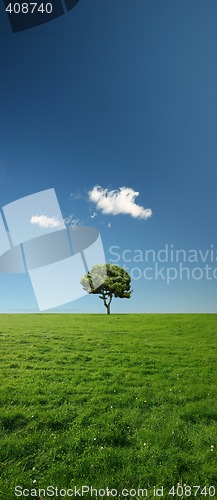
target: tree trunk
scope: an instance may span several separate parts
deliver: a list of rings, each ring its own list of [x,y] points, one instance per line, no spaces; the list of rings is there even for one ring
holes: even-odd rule
[[[112,294],[111,294],[108,302],[106,302],[106,298],[105,295],[102,296],[104,304],[107,310],[107,314],[111,315],[110,314],[110,306],[112,299]]]

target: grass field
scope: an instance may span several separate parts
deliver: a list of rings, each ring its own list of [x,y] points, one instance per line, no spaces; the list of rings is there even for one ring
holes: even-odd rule
[[[0,498],[10,500],[25,496],[15,496],[14,489],[17,485],[34,491],[27,498],[36,498],[35,490],[52,485],[64,490],[89,485],[99,490],[103,488],[116,489],[119,495],[123,488],[136,490],[132,494],[121,498],[143,498],[137,488],[147,488],[147,498],[154,498],[153,488],[164,486],[163,499],[174,498],[168,491],[172,486],[185,485],[216,486],[216,495],[213,489],[198,491],[196,498],[217,498],[217,462],[216,457],[217,413],[216,339],[217,315],[94,315],[38,315],[1,315],[0,324],[1,355],[0,432],[1,478]],[[189,495],[183,495],[180,487],[175,498],[185,498]],[[83,498],[95,498],[89,491]],[[40,498],[51,498],[42,492]],[[189,498],[195,498],[195,489]],[[80,498],[79,492],[72,498]]]

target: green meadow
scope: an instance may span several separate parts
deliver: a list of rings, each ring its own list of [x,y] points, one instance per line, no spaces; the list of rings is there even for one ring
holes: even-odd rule
[[[79,488],[84,485],[100,490],[107,488],[114,491],[105,495],[113,498],[116,489],[119,498],[156,498],[153,488],[164,488],[162,498],[217,498],[217,441],[217,402],[216,345],[217,315],[141,315],[137,314],[121,315],[28,314],[24,315],[0,315],[1,366],[0,419],[0,457],[1,465],[0,498],[10,500],[19,498],[39,498],[71,498],[63,494],[66,489],[73,498],[80,498]],[[53,497],[37,490],[44,489],[50,485],[59,488]],[[15,489],[18,485],[29,492],[29,496],[15,495]],[[82,497],[88,499],[97,497],[89,491]],[[123,496],[122,489],[126,490],[132,494]],[[197,491],[193,486],[201,486]],[[147,489],[143,493],[137,489]],[[191,490],[184,485],[192,486]]]

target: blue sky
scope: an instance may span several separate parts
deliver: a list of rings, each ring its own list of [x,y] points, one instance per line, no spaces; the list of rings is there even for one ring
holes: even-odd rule
[[[111,261],[111,246],[118,248],[120,259],[119,264],[124,265],[122,254],[127,248],[131,251],[153,249],[157,252],[167,245],[178,249],[207,251],[212,246],[217,250],[216,212],[217,160],[217,28],[217,1],[191,0],[145,0],[118,0],[114,2],[103,0],[81,0],[71,12],[49,23],[23,32],[12,34],[7,17],[1,4],[0,13],[1,45],[0,50],[1,71],[0,116],[0,181],[1,207],[19,198],[50,188],[55,188],[64,219],[71,215],[83,225],[93,225],[100,230],[107,260]],[[130,300],[114,300],[112,312],[217,312],[217,274],[210,280],[203,274],[202,279],[176,279],[167,284],[164,279],[147,280],[143,277],[132,280],[133,295]],[[105,214],[88,200],[88,193],[97,185],[109,191],[127,186],[140,194],[135,200],[138,205],[152,209],[153,215],[146,220],[126,214]],[[0,274],[0,311],[37,311],[37,305],[28,275]],[[87,296],[57,309],[78,312],[104,312],[101,302],[97,297]],[[135,266],[143,272],[147,262],[132,262],[127,265],[130,272]],[[214,272],[217,261],[210,264],[209,255],[207,261]],[[199,262],[193,266],[203,268],[205,263]],[[94,212],[98,215],[91,219]]]

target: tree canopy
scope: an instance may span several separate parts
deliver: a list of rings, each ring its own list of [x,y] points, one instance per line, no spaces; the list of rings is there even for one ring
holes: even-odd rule
[[[98,264],[93,266],[91,270],[81,278],[80,282],[84,290],[91,294],[95,294],[99,296],[99,298],[103,300],[104,305],[107,310],[107,314],[110,314],[110,307],[113,297],[120,298],[130,298],[132,293],[131,286],[131,278],[125,269],[120,267],[116,265],[107,264],[102,265]]]

